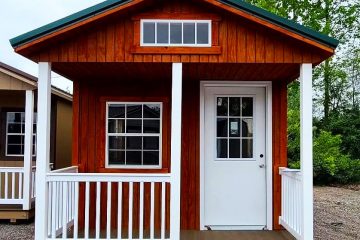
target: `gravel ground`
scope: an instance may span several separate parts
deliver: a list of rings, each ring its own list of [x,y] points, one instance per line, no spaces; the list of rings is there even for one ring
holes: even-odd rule
[[[353,240],[360,239],[360,185],[355,186],[343,188],[337,187],[316,187],[314,193],[315,204],[314,208],[315,218],[315,238],[318,240]]]
[[[360,185],[355,186],[343,188],[344,187],[315,187],[314,195],[315,203],[314,209],[315,213],[315,240],[356,240],[360,239]],[[33,239],[34,233],[34,227],[33,223],[22,223],[14,225],[4,221],[0,221],[0,240],[29,240]]]

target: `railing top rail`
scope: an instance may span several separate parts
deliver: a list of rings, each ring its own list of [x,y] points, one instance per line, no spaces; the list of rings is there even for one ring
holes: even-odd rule
[[[18,172],[16,173],[20,172],[23,172],[24,170],[24,168],[22,167],[0,167],[0,172]]]
[[[281,168],[279,170],[279,174],[283,176],[290,177],[288,178],[293,178],[297,180],[301,180],[302,174],[301,175],[301,170],[297,169]]]
[[[78,166],[73,166],[65,168],[52,171],[51,172],[50,174],[57,173],[76,173],[78,170]]]
[[[128,174],[106,173],[56,173],[52,172],[47,175],[47,181],[50,182],[170,182],[171,174]]]

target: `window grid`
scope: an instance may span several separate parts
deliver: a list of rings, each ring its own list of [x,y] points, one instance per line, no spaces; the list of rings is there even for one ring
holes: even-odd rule
[[[216,122],[216,146],[218,146],[218,142],[217,140],[221,140],[222,139],[227,140],[227,156],[226,158],[218,157],[218,153],[216,153],[217,157],[215,158],[218,160],[249,160],[253,159],[253,156],[249,158],[247,158],[243,157],[243,144],[242,140],[254,140],[254,136],[250,137],[244,137],[243,134],[243,119],[250,119],[254,120],[254,112],[253,112],[252,116],[243,116],[243,98],[245,97],[237,96],[216,96],[216,104],[218,104],[217,102],[218,98],[226,98],[227,100],[227,115],[225,116],[219,116],[217,110],[216,111],[216,121],[217,120],[219,119],[226,119],[227,121],[227,136],[225,137],[219,137],[218,134],[218,125],[217,121]],[[240,158],[231,158],[230,155],[230,139],[239,139],[240,141],[240,146],[239,144],[240,152]],[[230,98],[240,98],[240,116],[230,116]],[[230,120],[233,119],[240,119],[239,128],[239,137],[231,137],[230,134]],[[246,96],[246,98],[252,98],[253,103],[254,105],[254,99],[255,98]],[[254,134],[254,121],[253,123],[253,127],[252,129]],[[253,141],[252,145],[254,146],[254,141]],[[254,111],[254,107],[253,106],[253,111]]]
[[[162,168],[162,102],[107,102],[106,125],[106,167],[111,168],[141,168],[145,169],[152,168]],[[160,118],[144,118],[144,105],[160,105]],[[160,123],[160,129],[159,133],[144,133],[144,120],[158,120]],[[124,133],[109,133],[109,120],[124,120]],[[144,165],[144,152],[159,152],[159,165]],[[159,137],[159,148],[156,150],[144,150],[144,137]],[[124,113],[124,118],[109,118],[109,107],[114,105],[123,105],[125,110]],[[124,152],[124,164],[110,164],[109,159],[109,151],[120,152]],[[141,105],[142,110],[142,114],[141,118],[128,118],[127,109],[129,105]],[[127,133],[127,120],[141,120],[141,133]],[[141,165],[127,165],[127,152],[141,152]],[[124,149],[110,149],[109,142],[109,137],[124,137],[125,140],[124,145]],[[128,149],[127,146],[128,137],[141,137],[141,149]]]
[[[212,21],[210,20],[165,20],[161,19],[163,20],[141,20],[140,38],[141,46],[164,47],[164,46],[173,47],[211,47],[212,43]],[[186,23],[194,23],[195,25],[195,43],[184,43],[184,24]],[[154,23],[155,34],[154,39],[155,37],[155,42],[153,43],[145,43],[144,40],[144,23]],[[171,43],[171,23],[181,23],[181,43],[179,44]],[[157,32],[158,34],[158,23],[167,23],[168,25],[168,43],[158,43]],[[208,44],[198,43],[198,24],[204,23],[208,24]]]
[[[23,112],[7,112],[6,119],[6,143],[5,154],[6,156],[15,157],[23,157],[24,155],[25,141],[25,113]],[[37,116],[35,112],[34,116],[33,125],[33,146],[32,144],[33,150],[33,157],[36,156],[36,118]],[[12,124],[16,124],[20,125],[20,132],[12,133],[9,132],[9,125]],[[10,154],[9,151],[9,146],[19,146],[20,148],[20,152],[16,154]],[[20,136],[20,143],[9,143],[9,136]],[[11,123],[10,119],[10,115],[13,114],[20,114],[21,118],[19,122],[14,119]]]

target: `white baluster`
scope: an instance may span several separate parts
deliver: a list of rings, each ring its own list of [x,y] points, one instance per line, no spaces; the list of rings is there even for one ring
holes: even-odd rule
[[[90,183],[88,182],[86,182],[85,187],[86,188],[85,193],[85,224],[84,233],[85,239],[88,239],[89,237],[89,213],[90,195]]]
[[[111,237],[111,215],[112,197],[112,184],[113,183],[109,182],[107,184],[107,239],[110,239]]]
[[[118,214],[117,218],[118,222],[117,231],[118,235],[117,236],[118,239],[122,239],[122,182],[119,182],[118,185]]]
[[[130,182],[129,185],[129,212],[128,233],[128,237],[130,240],[132,239],[133,231],[133,182]]]
[[[140,182],[140,197],[139,218],[139,239],[143,239],[143,235],[144,225],[143,227],[144,221],[144,182]]]

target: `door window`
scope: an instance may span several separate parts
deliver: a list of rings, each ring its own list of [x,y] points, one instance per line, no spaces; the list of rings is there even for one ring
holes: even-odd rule
[[[216,100],[216,117],[217,133],[216,137],[217,147],[217,160],[249,160],[253,159],[253,151],[254,125],[253,127],[254,119],[254,101],[253,97],[229,96],[218,96]]]

